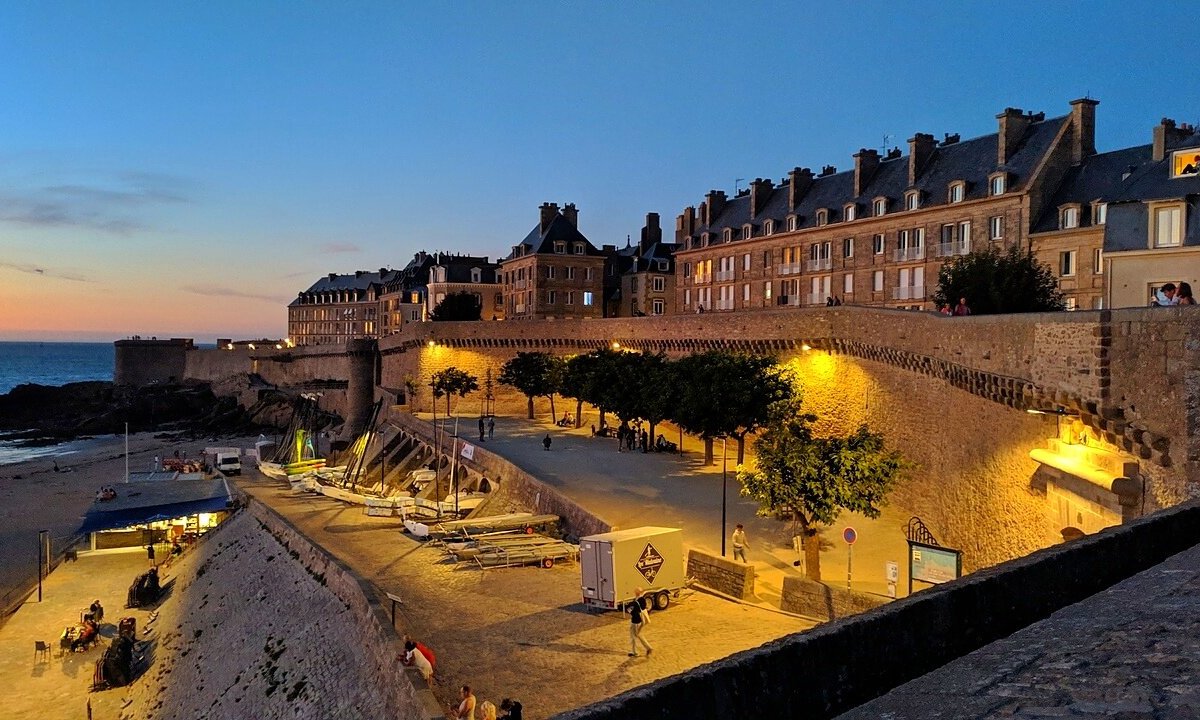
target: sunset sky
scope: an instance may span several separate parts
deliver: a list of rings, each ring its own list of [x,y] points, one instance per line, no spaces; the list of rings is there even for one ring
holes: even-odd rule
[[[714,187],[733,192],[737,179],[781,178],[794,166],[849,168],[859,147],[902,146],[914,132],[959,132],[964,139],[995,131],[995,115],[1008,105],[1063,115],[1073,97],[1098,97],[1098,149],[1146,143],[1160,117],[1200,121],[1200,49],[1195,24],[1171,19],[1192,4],[1088,3],[636,3],[84,2],[0,3],[0,340],[110,340],[133,334],[198,338],[283,336],[287,303],[323,273],[402,266],[420,249],[502,256],[531,229],[541,201],[578,204],[581,230],[597,245],[636,237],[647,212],[659,212],[669,233],[676,214]]]

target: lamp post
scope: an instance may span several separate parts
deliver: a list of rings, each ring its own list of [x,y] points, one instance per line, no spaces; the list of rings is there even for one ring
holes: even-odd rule
[[[38,535],[38,603],[42,602],[43,591],[42,586],[44,571],[48,558],[48,553],[46,552],[47,538],[49,534],[49,530],[39,530]]]
[[[722,461],[722,494],[721,517],[721,554],[724,558],[726,554],[726,528],[727,506],[726,494],[727,478],[727,437],[723,435],[722,452],[723,456]]]

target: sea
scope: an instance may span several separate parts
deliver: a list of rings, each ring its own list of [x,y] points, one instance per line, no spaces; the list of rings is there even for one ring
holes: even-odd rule
[[[109,381],[113,380],[114,360],[114,346],[110,343],[19,342],[0,342],[0,394],[6,394],[18,385],[29,383],[51,386],[59,386],[74,382],[98,380]],[[72,453],[80,443],[76,441],[53,446],[30,446],[23,443],[0,440],[0,466],[38,457]]]

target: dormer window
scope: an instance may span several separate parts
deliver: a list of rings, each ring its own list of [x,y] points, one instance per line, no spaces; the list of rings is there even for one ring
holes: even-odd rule
[[[905,205],[905,209],[910,211],[918,209],[920,206],[920,192],[916,190],[906,192],[904,199]]]
[[[851,203],[844,206],[844,221],[849,222],[853,221],[857,219],[857,206]]]
[[[1005,173],[997,173],[989,177],[989,194],[993,196],[1004,195],[1007,191],[1007,177]]]
[[[728,243],[732,241],[732,229],[726,227],[723,232],[723,242]]]
[[[710,240],[710,234],[706,232],[707,233],[703,233],[700,239],[700,247],[708,247]]]
[[[789,215],[787,219],[787,225],[788,231],[796,231],[798,224],[798,220],[796,215]]]
[[[816,222],[817,226],[823,226],[828,224],[829,218],[829,211],[823,208],[816,211]]]
[[[554,245],[554,252],[557,254],[566,254],[566,242],[556,242]]]
[[[1092,210],[1093,225],[1102,225],[1106,224],[1107,208],[1107,202],[1098,202],[1093,203]]]
[[[877,217],[885,215],[887,211],[887,207],[888,203],[887,199],[883,197],[879,197],[874,199],[872,207],[873,211],[873,215]]]
[[[965,198],[965,183],[960,181],[952,183],[950,184],[948,192],[948,203],[957,203],[962,202]]]
[[[480,283],[482,279],[482,270],[479,268],[471,268],[471,283]]]
[[[743,228],[743,232],[742,239],[748,239],[753,237],[753,228],[752,224],[745,224]]]
[[[764,222],[764,234],[769,235],[773,234],[775,231],[775,221],[769,219]]]
[[[578,242],[574,244],[574,254],[579,255],[585,255],[585,247],[583,243]]]
[[[1076,205],[1071,205],[1060,208],[1059,222],[1059,229],[1065,230],[1079,227],[1080,219],[1080,208]]]
[[[1200,148],[1193,148],[1189,149],[1179,150],[1172,153],[1172,178],[1178,178],[1195,177],[1200,176]]]

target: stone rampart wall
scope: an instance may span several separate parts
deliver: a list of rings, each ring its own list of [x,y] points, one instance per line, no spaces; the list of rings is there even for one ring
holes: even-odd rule
[[[829,585],[797,576],[785,576],[781,602],[781,610],[829,621],[859,614],[888,603],[888,598]]]
[[[696,579],[700,584],[726,595],[742,600],[752,597],[755,593],[755,573],[754,566],[691,549],[688,553],[687,576]]]
[[[113,379],[116,385],[143,386],[153,383],[169,383],[180,382],[186,377],[186,357],[195,352],[192,339],[170,339],[156,340],[127,339],[115,341]]]
[[[389,616],[376,597],[370,585],[351,570],[313,543],[286,520],[258,500],[247,498],[249,512],[316,577],[323,580],[326,585],[350,610],[357,626],[355,637],[346,639],[366,647],[373,666],[368,681],[393,694],[392,706],[403,710],[401,716],[406,718],[436,720],[445,716],[432,692],[415,668],[405,668],[395,660],[402,653],[403,642],[391,624]]]
[[[792,717],[800,707],[805,717],[828,718],[855,707],[933,669],[1026,626],[1200,543],[1200,504],[1190,503],[998,566],[928,590],[865,613],[815,628],[625,693],[593,705],[556,716],[557,720],[600,720],[651,717],[661,720],[720,720],[737,717]]]

